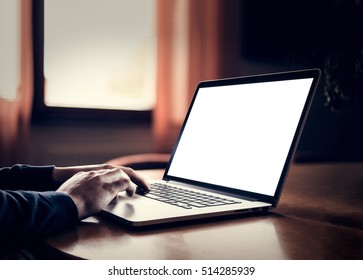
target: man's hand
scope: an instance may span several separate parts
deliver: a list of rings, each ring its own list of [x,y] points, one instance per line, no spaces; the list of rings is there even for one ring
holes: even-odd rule
[[[53,181],[59,185],[60,185],[69,179],[74,175],[79,172],[84,172],[100,170],[105,169],[113,169],[119,167],[113,165],[107,164],[96,164],[94,165],[83,165],[79,166],[59,167],[55,167],[53,171],[52,178],[53,176]]]
[[[96,170],[97,168],[91,171],[82,171],[77,173],[69,179],[64,182],[57,191],[66,193],[71,197],[77,206],[79,218],[82,219],[96,213],[101,210],[111,202],[119,192],[126,191],[127,195],[132,196],[135,194],[137,185],[147,191],[150,190],[150,187],[143,178],[137,175],[135,171],[129,168],[112,166],[106,165],[110,168]],[[70,172],[69,168],[66,172]]]

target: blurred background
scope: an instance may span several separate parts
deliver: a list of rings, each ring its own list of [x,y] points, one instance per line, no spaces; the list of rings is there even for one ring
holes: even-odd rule
[[[295,161],[363,161],[363,4],[361,0],[309,0],[299,1],[277,0],[103,0],[0,0],[0,163],[7,166],[16,163],[70,165],[100,163],[123,155],[160,152],[167,153],[171,151],[197,83],[202,80],[311,68],[321,68],[322,78],[295,157]]]

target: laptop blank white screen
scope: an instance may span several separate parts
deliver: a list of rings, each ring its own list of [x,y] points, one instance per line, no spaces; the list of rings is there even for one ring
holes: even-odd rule
[[[290,80],[200,88],[195,100],[169,169],[167,175],[252,192],[273,196],[275,192],[284,165],[313,80],[312,78]]]

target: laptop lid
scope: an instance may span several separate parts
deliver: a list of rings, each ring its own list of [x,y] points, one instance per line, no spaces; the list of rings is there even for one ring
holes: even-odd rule
[[[198,85],[175,145],[164,175],[163,180],[176,181],[229,193],[251,199],[271,203],[273,207],[277,205],[287,173],[312,101],[320,76],[320,70],[316,69],[305,70],[200,82]]]

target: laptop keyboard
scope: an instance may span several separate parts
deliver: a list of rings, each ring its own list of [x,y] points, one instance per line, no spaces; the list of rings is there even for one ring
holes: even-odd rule
[[[157,183],[152,183],[152,189],[150,192],[141,194],[148,198],[156,200],[180,207],[187,209],[191,209],[195,207],[199,208],[215,206],[219,206],[231,204],[236,204],[241,202],[231,199],[223,198],[212,195],[202,193],[197,191],[189,190],[173,186],[167,184]]]

